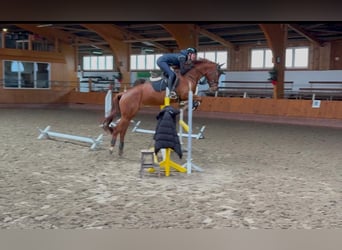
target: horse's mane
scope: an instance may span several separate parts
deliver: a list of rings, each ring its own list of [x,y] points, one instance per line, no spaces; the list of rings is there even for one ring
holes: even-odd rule
[[[194,60],[191,62],[195,65],[197,64],[208,63],[214,63],[214,62],[209,60],[205,58],[200,58],[196,60]]]

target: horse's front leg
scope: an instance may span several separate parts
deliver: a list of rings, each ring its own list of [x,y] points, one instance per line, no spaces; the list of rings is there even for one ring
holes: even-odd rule
[[[113,129],[112,132],[112,137],[110,145],[109,152],[111,154],[113,153],[116,142],[117,134],[118,134],[117,127]]]
[[[199,107],[202,101],[202,97],[200,96],[194,95],[193,98],[192,108],[193,107],[192,109],[195,110]]]

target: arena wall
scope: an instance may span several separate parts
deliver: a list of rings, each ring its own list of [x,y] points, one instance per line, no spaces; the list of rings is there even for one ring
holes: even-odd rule
[[[312,106],[312,100],[277,99],[265,98],[240,98],[236,97],[232,98],[222,97],[203,97],[203,101],[199,108],[200,111],[207,112],[219,112],[234,113],[277,116],[294,117],[313,118],[342,119],[342,101],[321,100],[319,109]],[[77,92],[74,90],[55,91],[57,90],[5,90],[0,92],[0,96],[1,104],[11,105],[20,104],[40,104],[44,105],[49,104],[77,104],[104,105],[106,92]]]

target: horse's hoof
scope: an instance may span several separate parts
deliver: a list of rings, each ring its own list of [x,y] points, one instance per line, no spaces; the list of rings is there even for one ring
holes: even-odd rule
[[[109,153],[112,154],[113,154],[113,152],[114,148],[112,147],[109,149]]]
[[[184,106],[186,105],[186,101],[181,101],[180,100],[179,105],[183,107]]]
[[[119,150],[119,156],[122,156],[123,155],[123,151],[121,150]]]
[[[200,105],[201,103],[199,101],[195,101],[194,103],[193,101],[193,106],[192,110],[197,110],[197,109]]]

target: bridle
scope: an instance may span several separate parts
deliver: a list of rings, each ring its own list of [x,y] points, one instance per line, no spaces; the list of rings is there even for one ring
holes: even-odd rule
[[[217,66],[216,70],[208,72],[205,76],[206,76],[208,83],[210,88],[217,88],[219,83],[218,81],[219,81],[219,77],[220,75],[218,65]],[[215,80],[216,78],[217,80]]]
[[[218,64],[216,64],[216,68],[215,70],[204,73],[199,70],[200,69],[194,68],[201,76],[205,76],[209,85],[210,88],[217,88],[219,83],[219,77],[222,72],[220,70],[220,65]],[[193,76],[190,75],[189,77],[193,79]],[[215,80],[216,79],[218,80]]]

